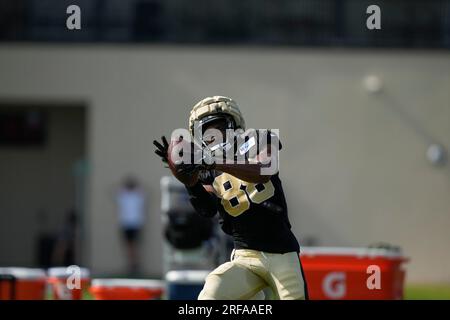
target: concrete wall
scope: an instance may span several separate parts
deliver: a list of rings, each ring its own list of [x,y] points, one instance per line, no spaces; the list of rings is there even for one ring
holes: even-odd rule
[[[281,157],[281,172],[288,201],[294,231],[299,237],[316,236],[322,245],[337,246],[363,246],[378,241],[390,242],[401,246],[411,259],[408,275],[410,281],[450,281],[450,231],[450,170],[448,165],[441,168],[432,167],[424,157],[428,143],[436,141],[450,147],[450,56],[444,53],[430,52],[364,51],[198,47],[194,48],[142,46],[131,47],[97,46],[55,46],[3,45],[0,49],[0,99],[59,100],[63,101],[82,100],[87,102],[89,110],[89,156],[91,163],[88,211],[89,222],[88,253],[89,263],[95,272],[110,273],[120,272],[125,266],[114,214],[114,204],[108,192],[125,173],[134,172],[148,185],[151,206],[144,242],[144,260],[147,273],[158,275],[162,270],[161,254],[160,201],[159,178],[167,172],[153,153],[152,139],[170,133],[171,129],[186,126],[186,119],[191,105],[204,96],[219,94],[232,96],[239,102],[249,127],[280,128],[284,147]],[[385,91],[377,96],[368,95],[362,85],[363,76],[374,72],[383,79]]]

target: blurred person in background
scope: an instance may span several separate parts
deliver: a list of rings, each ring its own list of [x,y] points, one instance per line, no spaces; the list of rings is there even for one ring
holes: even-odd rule
[[[128,272],[133,275],[139,274],[139,254],[138,249],[140,233],[145,222],[146,202],[146,196],[144,191],[138,180],[130,175],[124,178],[116,194],[116,200],[119,223],[126,251]]]
[[[54,254],[54,246],[56,242],[56,234],[49,228],[48,223],[48,218],[46,210],[40,208],[36,214],[36,222],[37,230],[35,256],[36,262],[38,267],[43,268],[49,268],[53,266]]]
[[[77,251],[78,225],[78,218],[76,213],[74,209],[72,209],[67,212],[63,225],[61,229],[57,235],[54,249],[53,254],[53,264],[61,266],[68,266],[76,264]]]

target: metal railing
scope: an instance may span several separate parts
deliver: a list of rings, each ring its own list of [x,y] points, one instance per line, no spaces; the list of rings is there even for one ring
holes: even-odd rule
[[[376,4],[381,8],[381,30],[368,30],[366,26],[367,8],[373,1],[363,0],[125,0],[1,0],[0,5],[0,41],[98,42],[151,42],[174,43],[218,43],[274,45],[329,46],[431,48],[450,48],[450,0],[377,0]],[[66,28],[66,8],[71,4],[77,4],[81,9],[82,30],[71,31]]]

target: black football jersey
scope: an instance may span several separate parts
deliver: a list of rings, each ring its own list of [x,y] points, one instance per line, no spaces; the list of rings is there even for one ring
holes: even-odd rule
[[[248,183],[227,173],[214,170],[201,172],[200,177],[201,184],[213,186],[215,195],[211,198],[217,202],[217,210],[220,216],[219,221],[224,232],[233,237],[236,249],[250,249],[273,253],[283,253],[295,251],[299,252],[299,245],[296,238],[291,230],[286,202],[281,181],[278,174],[273,175],[267,183]],[[201,206],[203,202],[198,202],[196,206]]]

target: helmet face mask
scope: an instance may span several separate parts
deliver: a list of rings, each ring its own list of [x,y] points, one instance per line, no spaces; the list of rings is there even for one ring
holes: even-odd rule
[[[206,116],[200,119],[199,118],[198,124],[201,128],[202,130],[202,134],[204,134],[207,129],[212,128],[217,129],[221,131],[225,131],[228,129],[234,130],[236,129],[236,125],[234,120],[233,117],[227,114],[217,113],[217,114]]]
[[[195,139],[202,147],[207,149],[213,156],[221,156],[226,154],[230,150],[234,143],[234,133],[236,126],[232,116],[225,114],[214,114],[216,115],[207,116],[196,122],[196,126],[194,132],[199,134],[200,137]]]

